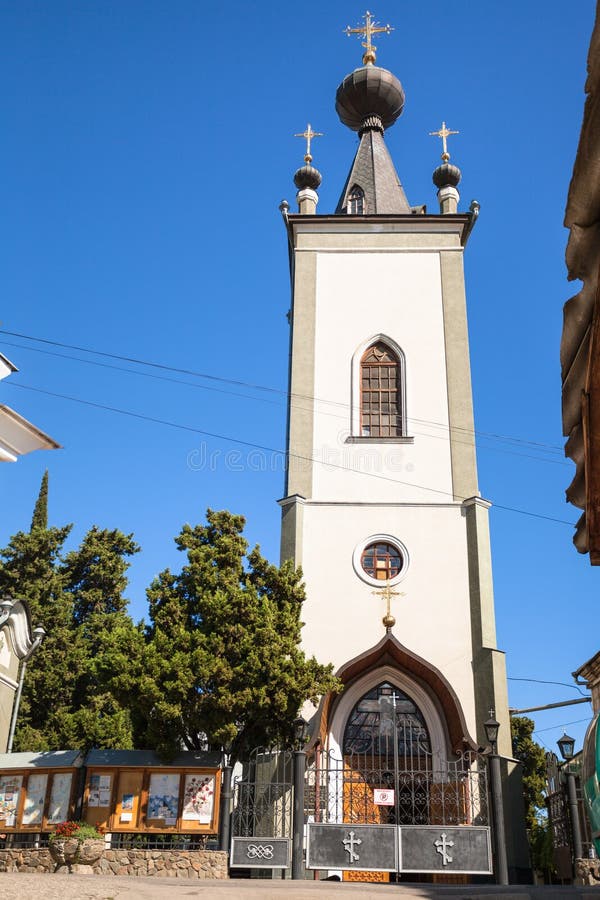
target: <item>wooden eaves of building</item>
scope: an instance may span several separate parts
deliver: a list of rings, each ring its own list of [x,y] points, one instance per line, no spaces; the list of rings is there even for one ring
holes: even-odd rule
[[[588,55],[588,74],[585,89],[587,95],[581,132],[567,202],[564,224],[570,231],[566,253],[566,260],[569,280],[582,280],[581,290],[565,304],[561,346],[563,432],[567,439],[564,453],[576,463],[575,477],[566,492],[567,501],[583,511],[577,524],[573,540],[578,552],[589,555],[591,565],[600,565],[600,306],[599,283],[600,253],[600,23],[598,12]]]

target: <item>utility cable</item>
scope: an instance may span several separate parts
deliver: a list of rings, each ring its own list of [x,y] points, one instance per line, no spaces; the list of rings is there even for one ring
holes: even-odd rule
[[[87,400],[54,392],[17,382],[8,382],[7,386],[27,390],[76,403],[149,422],[214,438],[220,440],[280,455],[288,460],[292,458],[327,466],[331,468],[354,472],[363,476],[376,478],[384,481],[403,485],[452,498],[455,496],[449,492],[420,485],[372,472],[367,472],[354,468],[275,448],[250,442],[237,438],[212,432],[189,425],[173,422]],[[549,521],[574,527],[574,523],[549,516],[529,511],[494,503],[494,508],[519,514],[538,519]],[[456,497],[463,502],[468,497]]]
[[[2,329],[0,333],[6,335],[62,348],[104,357],[173,372],[247,388],[276,394],[284,398],[288,397],[341,407],[348,411],[349,406],[341,401],[329,400],[308,395],[291,393],[284,390],[250,382],[225,378],[208,373],[199,372],[195,370],[174,367],[161,363],[88,348]],[[458,426],[453,426],[451,431],[462,431],[506,442],[522,443],[554,452],[563,452],[561,447],[500,434],[483,432]],[[448,426],[444,423],[423,420],[409,417],[409,421],[417,423],[430,425],[448,430]]]
[[[120,372],[140,377],[144,377],[193,388],[282,407],[285,400],[270,399],[266,397],[257,397],[216,387],[136,369],[132,369],[96,360],[83,358],[35,347],[30,347],[12,342],[0,340],[0,345],[14,347],[36,353]],[[539,456],[529,453],[525,453],[505,447],[491,447],[485,444],[478,444],[479,448],[549,463],[564,466],[569,465],[562,459],[552,459],[545,456]],[[434,434],[411,429],[413,435],[417,435],[431,439],[448,441],[447,434],[450,430],[449,426],[444,426],[409,417],[408,421],[425,423],[445,430],[446,434]],[[349,416],[320,410],[316,415],[323,415],[346,422]],[[306,410],[310,408],[298,404],[293,399],[291,404],[300,410]],[[471,441],[461,441],[454,437],[454,443],[470,446]],[[477,435],[483,439],[482,433]]]

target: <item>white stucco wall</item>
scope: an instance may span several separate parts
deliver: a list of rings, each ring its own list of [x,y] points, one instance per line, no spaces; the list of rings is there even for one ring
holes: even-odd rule
[[[317,257],[315,336],[315,408],[313,440],[315,458],[330,462],[335,466],[314,465],[313,498],[369,500],[444,500],[451,497],[451,468],[448,435],[448,410],[439,253],[386,252],[366,253],[321,253]],[[353,444],[346,441],[351,429],[351,362],[358,349],[374,334],[387,335],[402,348],[406,359],[407,434],[414,437],[414,444],[376,442]],[[351,470],[366,470],[370,476]]]
[[[460,506],[411,505],[401,506],[361,505],[322,505],[309,503],[305,505],[302,563],[307,589],[307,599],[303,608],[303,647],[323,662],[332,662],[336,668],[376,644],[384,634],[382,618],[386,611],[384,600],[372,594],[374,588],[359,578],[352,565],[352,555],[357,544],[369,536],[382,531],[398,538],[407,548],[410,561],[404,577],[393,589],[406,594],[392,599],[391,610],[397,621],[392,633],[403,645],[438,668],[451,684],[460,699],[469,727],[475,732],[468,566],[465,523]]]

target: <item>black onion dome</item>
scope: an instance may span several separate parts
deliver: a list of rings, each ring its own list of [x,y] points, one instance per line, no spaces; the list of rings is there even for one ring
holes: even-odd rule
[[[380,118],[383,129],[391,127],[402,112],[405,98],[401,83],[392,73],[385,69],[371,65],[367,65],[355,70],[347,76],[339,86],[336,93],[336,111],[343,124],[355,131],[360,131],[366,119],[373,117]]]
[[[318,188],[322,181],[322,177],[319,171],[315,168],[307,164],[298,169],[294,175],[294,182],[298,190],[309,188],[315,190]]]
[[[443,164],[437,167],[433,173],[432,179],[435,186],[439,189],[450,186],[453,187],[457,187],[461,179],[461,171],[457,166],[444,162]]]

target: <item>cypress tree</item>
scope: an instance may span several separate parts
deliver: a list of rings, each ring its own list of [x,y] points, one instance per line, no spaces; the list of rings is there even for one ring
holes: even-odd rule
[[[31,532],[35,529],[42,529],[46,530],[48,527],[48,470],[46,470],[42,478],[39,494],[34,509],[30,529]]]

